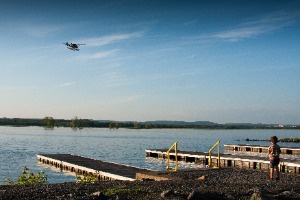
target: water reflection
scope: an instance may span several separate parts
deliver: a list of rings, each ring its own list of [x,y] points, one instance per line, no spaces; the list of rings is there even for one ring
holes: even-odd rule
[[[159,171],[163,171],[167,169],[166,168],[167,164],[166,159],[149,157],[146,157],[145,160],[146,165],[148,165],[147,169],[155,170]],[[178,161],[178,169],[195,169],[204,168],[207,167],[203,164],[197,164],[193,162],[190,162]],[[170,160],[170,166],[171,168],[175,168],[175,161]]]

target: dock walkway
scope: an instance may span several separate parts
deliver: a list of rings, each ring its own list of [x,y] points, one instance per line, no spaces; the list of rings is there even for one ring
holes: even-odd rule
[[[37,156],[38,162],[58,168],[63,171],[71,172],[83,175],[89,174],[93,174],[97,176],[98,180],[123,180],[132,181],[136,179],[136,173],[145,173],[151,170],[149,170],[131,166],[108,162],[103,161],[71,154],[41,154]]]

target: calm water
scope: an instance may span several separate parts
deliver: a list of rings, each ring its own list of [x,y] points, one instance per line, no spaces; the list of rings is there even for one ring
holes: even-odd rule
[[[0,127],[0,184],[4,184],[6,178],[13,180],[17,179],[21,172],[23,167],[26,166],[36,173],[42,170],[49,176],[49,182],[53,183],[75,181],[75,177],[70,175],[49,169],[38,164],[36,160],[36,154],[51,153],[70,153],[102,160],[107,161],[121,163],[150,169],[161,170],[165,169],[165,165],[164,161],[156,159],[150,159],[145,157],[145,149],[153,149],[168,148],[176,141],[178,141],[178,149],[183,150],[202,151],[207,152],[216,141],[221,140],[221,151],[224,151],[224,144],[246,144],[245,139],[269,139],[272,135],[276,135],[280,138],[300,137],[300,130],[202,130],[180,129],[170,129],[140,130],[120,129],[116,130],[93,128],[87,128],[75,131],[69,128],[56,128],[53,130],[49,130],[39,127]],[[281,146],[287,146],[300,147],[300,143],[280,143]],[[247,142],[247,144],[269,145],[269,142]],[[195,165],[181,163],[180,168],[195,167]]]

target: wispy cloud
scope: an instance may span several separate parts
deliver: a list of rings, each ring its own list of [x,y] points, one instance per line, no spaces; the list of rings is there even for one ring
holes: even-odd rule
[[[295,13],[292,13],[285,11],[277,11],[263,16],[259,18],[253,18],[246,21],[242,23],[235,28],[228,30],[223,31],[213,34],[209,36],[205,36],[204,38],[209,39],[214,39],[226,41],[238,41],[249,38],[254,38],[262,34],[272,33],[283,28],[291,25],[295,23],[297,15],[299,14]]]
[[[90,56],[92,57],[90,58],[97,59],[108,57],[113,56],[120,50],[118,49],[115,49],[111,50],[102,52],[98,52]]]
[[[54,86],[56,87],[59,88],[67,87],[71,86],[75,84],[75,82],[67,82],[65,83],[60,84]]]
[[[120,97],[116,99],[111,101],[109,104],[111,105],[115,105],[127,103],[134,102],[143,97],[143,95],[133,95],[129,96],[126,96]]]
[[[111,44],[118,42],[124,41],[140,37],[144,34],[141,32],[133,32],[135,33],[117,34],[107,35],[105,36],[93,38],[88,38],[82,39],[77,42],[82,43],[83,43],[87,45],[86,47],[96,47],[103,46]],[[82,60],[101,59],[110,57],[115,57],[115,55],[121,50],[119,49],[112,49],[110,50],[97,52],[95,53],[83,55],[78,56],[76,59]]]
[[[132,83],[134,80],[128,78],[128,76],[117,71],[112,71],[110,72],[104,73],[100,78],[101,85],[112,87],[126,85]]]
[[[80,55],[75,58],[77,60],[82,60],[82,61],[86,60],[101,59],[110,57],[114,57],[119,50],[120,49],[112,49],[112,50],[96,52],[96,53]]]
[[[79,41],[81,43],[85,43],[89,46],[102,46],[117,42],[125,40],[127,40],[140,37],[144,34],[141,32],[133,32],[135,33],[120,34],[116,34],[99,37],[91,38],[86,38]]]
[[[47,37],[51,35],[55,34],[62,31],[66,29],[66,25],[48,25],[50,24],[44,25],[35,25],[28,23],[26,23],[21,26],[21,31],[22,31],[26,34],[33,37]]]

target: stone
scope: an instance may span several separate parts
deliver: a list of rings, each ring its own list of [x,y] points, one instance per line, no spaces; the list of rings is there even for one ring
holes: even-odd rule
[[[116,200],[127,200],[127,198],[126,197],[117,195]]]
[[[174,193],[172,190],[171,190],[166,190],[164,191],[159,195],[163,198],[169,197],[175,194]]]
[[[103,194],[105,193],[98,191],[96,192],[95,192],[89,195],[92,197],[97,199],[101,199],[102,200],[107,199],[107,196]]]
[[[204,174],[202,177],[201,175],[198,179],[197,177],[197,180],[206,180],[204,179],[206,178]]]
[[[264,200],[264,199],[261,194],[260,192],[254,192],[251,197],[250,200]]]
[[[195,200],[200,199],[201,194],[198,192],[193,190],[189,195],[187,198],[187,200]]]

